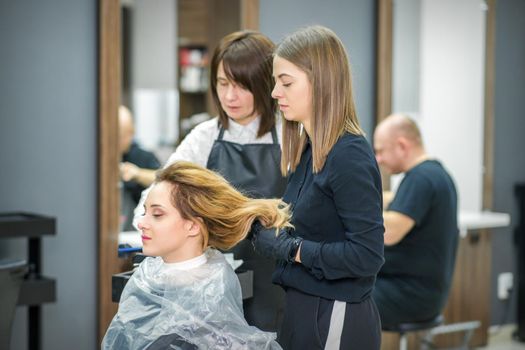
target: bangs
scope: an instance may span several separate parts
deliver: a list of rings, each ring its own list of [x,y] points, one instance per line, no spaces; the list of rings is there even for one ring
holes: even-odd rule
[[[254,77],[261,73],[261,69],[271,56],[268,52],[262,50],[262,48],[254,46],[251,41],[251,40],[247,39],[243,41],[236,41],[225,51],[222,57],[222,65],[227,78],[253,93]]]
[[[232,47],[225,53],[222,59],[223,68],[227,78],[231,81],[236,83],[245,89],[252,91],[252,76],[254,73],[254,56],[247,54],[249,50],[245,49],[240,43]]]

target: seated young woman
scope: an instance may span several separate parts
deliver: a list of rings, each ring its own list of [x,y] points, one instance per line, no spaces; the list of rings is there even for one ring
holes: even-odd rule
[[[280,349],[273,333],[264,332],[247,324],[243,316],[241,289],[239,281],[233,270],[218,249],[228,249],[246,237],[255,219],[267,227],[283,228],[289,226],[290,213],[288,208],[282,201],[275,199],[251,199],[234,189],[226,180],[216,173],[189,162],[179,161],[159,171],[154,184],[145,201],[145,213],[139,224],[143,242],[143,253],[148,256],[135,271],[123,290],[118,311],[107,331],[102,344],[102,349],[163,349],[168,348],[195,349]]]

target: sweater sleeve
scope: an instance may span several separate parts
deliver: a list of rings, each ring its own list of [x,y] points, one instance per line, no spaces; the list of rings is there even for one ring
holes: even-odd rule
[[[328,172],[329,186],[336,210],[345,230],[343,241],[333,242],[325,242],[303,241],[301,248],[301,262],[311,273],[319,279],[334,279],[375,276],[383,263],[384,228],[382,214],[382,194],[380,174],[372,152],[365,139],[354,139],[345,141],[338,149],[334,149],[333,157],[327,160],[326,167]]]

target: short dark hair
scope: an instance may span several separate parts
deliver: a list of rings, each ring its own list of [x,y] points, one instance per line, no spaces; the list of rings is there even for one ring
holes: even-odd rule
[[[217,74],[219,65],[222,61],[224,71],[228,79],[238,84],[252,93],[254,98],[254,110],[260,114],[261,120],[257,136],[260,137],[270,131],[275,124],[277,102],[270,96],[273,88],[272,67],[272,56],[275,45],[267,36],[255,31],[238,31],[225,36],[219,43],[215,50],[211,61],[210,78],[211,91],[214,102],[219,112],[219,121],[222,126],[227,129],[229,124],[229,117],[221,107],[217,92]]]

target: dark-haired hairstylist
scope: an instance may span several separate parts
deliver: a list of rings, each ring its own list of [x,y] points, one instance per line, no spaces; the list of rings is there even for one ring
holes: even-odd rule
[[[280,172],[281,151],[279,142],[281,138],[281,124],[276,117],[276,101],[270,96],[273,84],[272,71],[272,56],[274,45],[270,39],[260,33],[252,31],[241,31],[229,34],[222,39],[215,50],[211,61],[210,74],[211,91],[219,116],[198,125],[188,134],[168,160],[167,165],[180,160],[190,161],[220,173],[234,186],[253,198],[281,198],[287,182]],[[275,261],[255,253],[249,239],[239,243],[232,251],[236,258],[244,261],[243,268],[254,271],[253,297],[244,301],[244,312],[248,323],[266,331],[276,331],[282,318],[284,293],[281,289],[271,283],[271,275],[275,267]],[[137,207],[136,213],[142,209]]]

